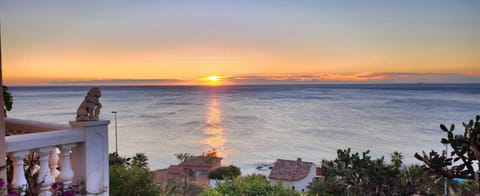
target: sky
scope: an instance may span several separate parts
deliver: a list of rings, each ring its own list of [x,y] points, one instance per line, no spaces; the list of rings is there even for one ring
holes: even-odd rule
[[[186,0],[130,1],[114,0],[96,1],[91,0],[73,1],[20,1],[0,0],[0,16],[4,83],[8,85],[194,85],[211,84],[204,78],[215,74],[219,80],[214,84],[290,84],[355,83],[392,83],[431,82],[435,83],[480,82],[480,1],[474,0],[345,0],[281,1],[273,0],[251,1],[190,1]]]

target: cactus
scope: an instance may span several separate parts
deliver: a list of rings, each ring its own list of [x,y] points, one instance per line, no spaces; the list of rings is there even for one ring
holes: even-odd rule
[[[480,160],[480,116],[476,115],[475,121],[471,120],[467,123],[463,123],[464,130],[464,134],[453,134],[455,127],[453,124],[448,129],[444,124],[440,125],[441,130],[447,133],[447,137],[441,139],[441,143],[450,146],[452,150],[449,156],[443,151],[441,154],[433,150],[428,154],[423,151],[422,155],[415,153],[416,158],[424,163],[426,168],[427,168],[434,173],[449,178],[458,178],[469,179],[479,181],[478,172],[480,169],[480,162],[475,160]],[[473,165],[477,162],[477,166]]]

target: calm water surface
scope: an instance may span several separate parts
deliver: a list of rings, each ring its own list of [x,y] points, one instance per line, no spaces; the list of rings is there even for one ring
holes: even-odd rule
[[[418,163],[413,156],[415,152],[444,149],[439,142],[444,133],[438,128],[441,123],[447,124],[455,123],[461,132],[461,122],[473,119],[474,115],[480,114],[480,84],[373,84],[371,85],[316,85],[260,86],[196,87],[101,87],[103,95],[101,99],[103,106],[101,118],[110,120],[110,149],[114,152],[114,117],[111,111],[117,111],[118,129],[118,147],[121,155],[129,156],[139,152],[144,152],[149,156],[152,169],[168,167],[169,164],[177,163],[174,153],[186,152],[198,155],[209,149],[216,149],[224,159],[223,164],[234,164],[241,167],[244,173],[254,172],[257,165],[274,162],[277,158],[294,159],[298,157],[318,163],[323,159],[334,159],[337,149],[350,147],[355,151],[371,150],[373,156],[387,156],[394,151],[403,152],[406,163]],[[76,110],[89,88],[85,87],[10,87],[14,98],[14,108],[8,115],[13,118],[23,118],[43,121],[67,123],[75,118]]]

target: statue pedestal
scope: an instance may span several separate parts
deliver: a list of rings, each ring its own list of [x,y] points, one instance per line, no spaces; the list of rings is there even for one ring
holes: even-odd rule
[[[74,184],[80,184],[79,179],[85,179],[86,190],[90,193],[97,193],[109,186],[109,169],[108,124],[111,122],[107,120],[101,120],[97,121],[71,121],[70,124],[73,129],[83,131],[85,138],[85,142],[72,149],[74,155],[79,155],[77,156],[72,156],[72,165],[75,171],[78,171],[74,180]],[[108,191],[103,194],[108,196]]]

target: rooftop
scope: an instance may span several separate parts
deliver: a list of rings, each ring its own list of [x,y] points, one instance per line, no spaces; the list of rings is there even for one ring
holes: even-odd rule
[[[176,165],[170,165],[167,170],[167,173],[170,174],[181,174],[182,172],[182,168],[180,166]]]
[[[180,166],[185,166],[202,167],[211,167],[216,160],[220,160],[223,158],[215,158],[204,156],[197,156],[190,158],[181,163]]]
[[[311,167],[315,165],[311,162],[306,162],[302,161],[300,158],[296,160],[287,160],[279,159],[275,162],[269,177],[271,179],[289,181],[295,181],[300,180],[308,176]]]

